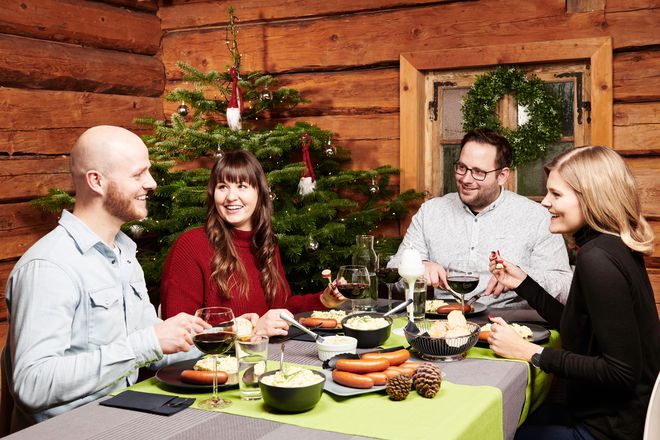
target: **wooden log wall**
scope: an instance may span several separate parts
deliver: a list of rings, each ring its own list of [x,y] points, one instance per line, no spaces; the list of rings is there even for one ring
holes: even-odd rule
[[[161,31],[156,2],[151,0],[107,0],[100,2],[81,0],[4,0],[0,9],[0,155],[0,314],[0,348],[4,345],[6,330],[5,286],[9,272],[19,257],[36,241],[56,224],[57,216],[45,214],[27,203],[32,199],[46,194],[50,187],[72,190],[68,169],[68,154],[77,137],[87,128],[102,124],[118,125],[134,130],[133,118],[149,115],[161,117],[163,110],[161,96],[164,89],[164,67],[159,57]]]
[[[611,36],[613,41],[614,119],[614,147],[625,156],[639,182],[645,212],[658,236],[654,256],[648,259],[660,314],[660,192],[657,175],[660,168],[660,34],[656,28],[660,20],[660,0],[542,0],[526,1],[512,0],[452,1],[372,0],[368,2],[309,0],[303,2],[288,0],[161,0],[159,11],[163,29],[162,56],[166,71],[166,90],[181,86],[181,75],[174,64],[180,59],[200,68],[222,70],[230,62],[224,42],[228,6],[232,5],[240,21],[239,38],[243,71],[260,70],[277,75],[283,84],[296,88],[312,102],[295,110],[285,122],[303,120],[337,132],[339,143],[352,149],[355,167],[371,167],[384,164],[399,165],[399,53],[406,52],[506,43]],[[166,113],[174,111],[177,104],[164,103]]]
[[[174,112],[176,105],[162,100],[162,93],[182,84],[175,63],[179,59],[203,69],[224,69],[229,62],[224,42],[228,6],[233,5],[240,20],[239,36],[244,71],[258,69],[277,75],[282,84],[297,88],[312,102],[292,111],[284,122],[304,120],[337,133],[337,143],[352,149],[356,169],[399,162],[399,53],[490,44],[604,36],[612,36],[614,49],[614,146],[625,156],[640,183],[645,212],[660,237],[660,195],[656,181],[660,163],[660,68],[660,2],[656,0],[537,0],[522,2],[515,0],[372,0],[363,3],[350,0],[240,0],[136,0],[4,0],[0,16],[0,178],[0,294],[4,294],[7,275],[20,255],[55,224],[56,218],[34,209],[27,202],[54,186],[71,189],[67,159],[72,143],[86,128],[100,124],[113,124],[135,129],[131,121],[136,117]],[[660,297],[660,243],[648,261],[656,293]],[[6,316],[4,301],[0,301],[0,321]]]

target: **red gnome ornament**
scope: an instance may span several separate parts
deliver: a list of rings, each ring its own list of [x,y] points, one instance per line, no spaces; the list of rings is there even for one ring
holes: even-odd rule
[[[228,125],[231,129],[236,131],[241,129],[241,115],[243,111],[243,102],[240,90],[238,87],[238,72],[235,66],[230,68],[231,84],[231,93],[230,98],[226,112],[227,121]]]
[[[298,190],[299,194],[303,196],[307,195],[315,191],[316,187],[315,177],[313,171],[310,153],[311,139],[310,135],[306,133],[302,137],[303,162],[305,163],[306,171],[299,181]]]

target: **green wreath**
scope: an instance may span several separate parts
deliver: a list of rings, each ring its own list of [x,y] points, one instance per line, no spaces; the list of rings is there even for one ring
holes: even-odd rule
[[[487,128],[499,131],[507,138],[513,148],[513,167],[537,160],[544,155],[548,145],[560,140],[562,132],[561,109],[561,102],[548,91],[543,81],[533,74],[530,79],[516,67],[499,66],[493,71],[482,75],[478,75],[473,86],[463,99],[462,110],[464,120],[463,127],[465,132],[480,128]],[[507,94],[514,95],[519,105],[526,106],[529,120],[515,130],[503,128],[496,112],[496,107],[501,98]]]

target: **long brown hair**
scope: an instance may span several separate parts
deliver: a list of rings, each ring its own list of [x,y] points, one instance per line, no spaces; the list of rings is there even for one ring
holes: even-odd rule
[[[575,192],[586,223],[594,230],[620,236],[623,242],[631,249],[647,255],[652,254],[654,234],[648,223],[641,214],[641,203],[635,179],[621,156],[609,148],[598,146],[571,149],[561,154],[544,167],[547,174],[554,170],[562,177]]]
[[[276,264],[275,251],[277,240],[272,230],[271,216],[272,206],[265,174],[259,162],[253,154],[245,150],[237,150],[224,153],[216,162],[211,172],[207,190],[207,213],[205,229],[208,239],[214,250],[214,255],[211,263],[212,277],[218,288],[219,295],[224,299],[230,299],[232,287],[238,286],[240,296],[247,296],[249,283],[245,268],[238,256],[232,240],[232,225],[223,220],[216,209],[214,196],[217,183],[246,183],[257,190],[258,201],[251,219],[252,227],[252,236],[250,248],[256,259],[260,272],[260,280],[265,293],[267,303],[271,306],[277,292],[285,292],[284,283]]]

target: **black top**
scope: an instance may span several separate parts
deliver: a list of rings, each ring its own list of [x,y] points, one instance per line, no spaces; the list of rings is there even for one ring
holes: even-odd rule
[[[544,371],[556,374],[567,379],[567,405],[577,420],[585,424],[591,434],[598,439],[642,439],[646,412],[654,382],[660,370],[660,326],[652,289],[642,255],[628,248],[618,236],[597,232],[585,226],[574,235],[580,249],[568,299],[565,306],[548,294],[528,276],[516,291],[550,323],[559,328],[563,349],[543,349],[540,365]]]

